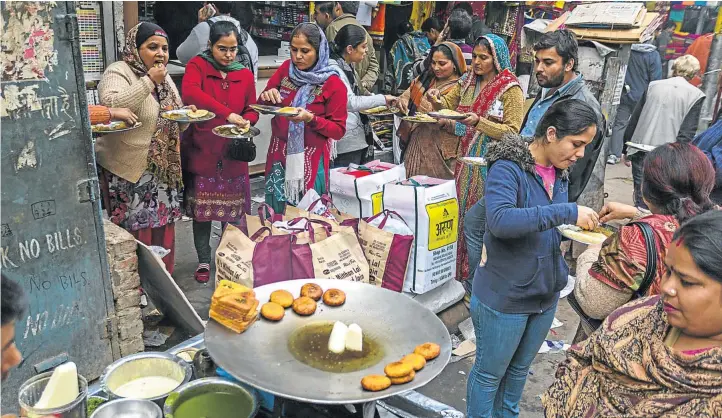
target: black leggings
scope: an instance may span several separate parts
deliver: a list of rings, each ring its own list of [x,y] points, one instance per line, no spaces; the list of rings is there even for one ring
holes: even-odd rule
[[[212,228],[212,221],[199,221],[193,220],[193,235],[194,243],[198,258],[199,265],[204,263],[209,264],[211,263],[212,249],[210,244],[210,240]],[[222,222],[222,229],[225,228],[226,223]]]

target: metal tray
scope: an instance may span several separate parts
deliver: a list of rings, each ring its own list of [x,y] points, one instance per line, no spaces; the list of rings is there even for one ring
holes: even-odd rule
[[[264,105],[253,104],[255,105],[250,105],[251,108],[263,114],[269,114],[287,117],[292,117],[299,116],[300,112],[291,113],[283,112],[278,111],[283,107]]]
[[[406,116],[402,117],[402,120],[412,123],[435,123],[439,122],[436,119],[432,120],[420,120],[416,119],[416,116],[420,114],[417,113],[416,115],[412,116]],[[429,116],[431,116],[430,113]]]
[[[162,118],[181,123],[196,123],[205,122],[213,119],[217,116],[214,113],[209,111],[208,116],[201,118],[190,118],[186,116],[179,118],[173,118],[169,116],[172,114],[181,114],[186,115],[191,109],[174,109],[176,110],[165,111],[160,114]]]
[[[436,112],[428,112],[428,115],[435,118],[440,119],[457,120],[455,121],[467,119],[468,115],[469,114],[453,115],[446,115],[442,113]]]
[[[656,146],[649,145],[636,143],[632,142],[625,142],[628,147],[636,149],[645,152],[649,152],[653,151],[656,147]]]
[[[107,124],[101,124],[91,125],[91,129],[92,133],[97,134],[105,134],[122,132],[131,130],[136,129],[142,126],[142,122],[138,122],[132,126],[119,129],[105,129],[101,130],[97,128],[103,126],[108,126],[112,128],[114,122]]]
[[[364,110],[360,111],[360,113],[368,116],[372,116],[377,117],[393,115],[400,114],[400,109],[396,107],[379,106],[371,109]],[[372,111],[379,108],[383,108],[384,110],[373,112]]]
[[[216,135],[225,138],[231,139],[235,139],[252,138],[257,136],[261,133],[259,129],[255,127],[251,126],[247,132],[237,135],[227,135],[219,133],[218,129],[222,127],[233,127],[236,125],[230,124],[222,125],[213,128],[212,132]]]
[[[307,317],[297,316],[290,308],[283,319],[276,323],[260,319],[242,334],[236,334],[212,320],[208,322],[205,334],[205,342],[212,359],[235,378],[256,388],[282,397],[305,402],[328,404],[362,403],[385,398],[426,385],[444,369],[451,356],[451,341],[446,327],[434,313],[404,294],[362,283],[342,280],[316,279],[302,279],[271,284],[254,289],[258,300],[265,304],[273,290],[284,289],[297,296],[305,283],[316,283],[324,289],[337,288],[345,292],[348,298],[343,306],[334,308],[319,303],[314,315]],[[364,370],[347,373],[330,373],[313,368],[296,360],[287,348],[288,338],[296,329],[316,321],[341,321],[347,324],[356,323],[369,335],[374,337],[384,348],[385,356],[379,363]],[[392,386],[384,391],[374,392],[364,391],[360,384],[362,377],[371,374],[382,374],[386,364],[399,360],[418,345],[433,341],[441,346],[441,354],[422,369],[411,383]]]

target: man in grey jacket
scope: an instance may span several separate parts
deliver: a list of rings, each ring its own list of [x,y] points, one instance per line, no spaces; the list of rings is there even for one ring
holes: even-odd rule
[[[177,48],[176,53],[179,60],[184,64],[197,55],[208,48],[210,29],[210,25],[218,21],[230,21],[236,25],[241,36],[239,40],[239,48],[242,44],[246,48],[250,56],[250,62],[254,76],[254,80],[257,81],[258,65],[258,47],[248,33],[241,26],[239,21],[231,16],[231,12],[233,8],[233,3],[226,1],[219,1],[212,4],[217,8],[218,15],[206,19],[204,13],[205,7],[199,11],[199,23],[195,26],[186,40]]]
[[[631,53],[625,77],[626,90],[621,99],[612,128],[612,134],[609,144],[609,155],[607,163],[612,165],[620,162],[624,143],[624,133],[635,106],[642,96],[651,82],[662,78],[662,71],[661,60],[656,47],[651,44],[634,44],[631,48]]]

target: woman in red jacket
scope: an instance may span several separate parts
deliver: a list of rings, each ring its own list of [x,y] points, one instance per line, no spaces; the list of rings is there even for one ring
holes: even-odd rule
[[[284,212],[286,202],[297,203],[305,192],[313,188],[320,194],[327,193],[329,178],[329,161],[334,148],[332,143],[342,138],[346,132],[347,104],[346,88],[338,74],[338,68],[328,66],[329,48],[324,34],[316,24],[302,23],[295,28],[291,35],[291,60],[284,62],[268,82],[266,90],[261,94],[259,102],[271,105],[300,108],[300,115],[293,117],[275,117],[272,121],[272,135],[266,162],[266,202],[278,212]]]
[[[229,140],[215,135],[211,130],[220,125],[231,123],[243,128],[248,127],[258,121],[258,113],[249,107],[255,100],[256,95],[253,73],[236,60],[239,36],[237,28],[232,22],[219,21],[211,26],[209,39],[210,48],[188,61],[182,85],[182,94],[184,102],[215,113],[216,117],[208,122],[195,124],[184,137],[183,154],[185,181],[185,207],[187,215],[193,218],[194,242],[200,263],[194,275],[197,281],[204,283],[210,279],[211,248],[209,242],[211,231],[211,221],[238,222],[241,214],[250,212],[250,191],[248,163],[231,159],[227,155]]]

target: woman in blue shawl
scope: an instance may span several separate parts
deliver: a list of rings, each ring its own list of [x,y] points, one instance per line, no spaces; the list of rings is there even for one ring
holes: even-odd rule
[[[347,106],[346,87],[339,76],[338,67],[329,66],[329,48],[325,35],[316,24],[302,23],[295,28],[291,35],[291,59],[284,62],[270,79],[258,102],[262,104],[297,108],[298,116],[275,116],[272,121],[272,131],[266,164],[266,201],[276,212],[284,213],[286,202],[296,204],[307,191],[313,188],[320,194],[327,193],[329,186],[329,164],[334,142],[341,139],[346,132]]]

